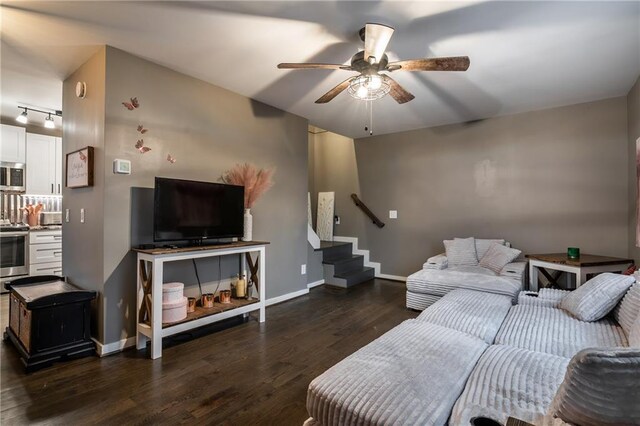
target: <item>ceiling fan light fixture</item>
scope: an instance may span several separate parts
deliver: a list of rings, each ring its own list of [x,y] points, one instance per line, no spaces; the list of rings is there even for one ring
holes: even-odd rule
[[[380,75],[362,75],[355,78],[351,81],[348,89],[351,96],[356,99],[361,100],[366,100],[368,101],[380,99],[389,93],[390,89],[390,85]]]
[[[16,117],[16,121],[22,124],[26,124],[28,121],[27,109],[25,108],[23,112],[18,116]]]

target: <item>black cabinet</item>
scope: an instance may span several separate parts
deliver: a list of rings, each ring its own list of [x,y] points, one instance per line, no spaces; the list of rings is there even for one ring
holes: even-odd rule
[[[10,323],[4,334],[5,340],[11,340],[18,350],[27,372],[50,365],[55,361],[94,354],[95,347],[90,335],[91,302],[96,296],[95,291],[86,291],[65,282],[64,278],[56,276],[39,276],[15,280],[7,284],[6,288],[10,291]]]

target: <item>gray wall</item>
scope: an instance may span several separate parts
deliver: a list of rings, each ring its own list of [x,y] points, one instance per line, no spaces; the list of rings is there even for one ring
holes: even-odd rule
[[[640,265],[640,250],[636,245],[636,225],[637,217],[636,213],[638,190],[638,183],[636,163],[636,141],[640,136],[640,76],[635,84],[627,95],[627,117],[629,152],[628,150],[629,166],[629,256],[635,259],[636,264]]]
[[[103,285],[103,273],[104,243],[103,233],[104,179],[105,76],[106,49],[102,48],[75,72],[64,81],[63,88],[63,155],[89,145],[94,147],[94,187],[71,189],[63,187],[63,208],[70,210],[70,223],[63,223],[63,274],[67,276],[75,283],[83,288],[101,292]],[[93,324],[95,337],[102,342],[104,338],[104,296],[100,292],[96,304],[96,320]],[[87,82],[87,96],[83,99],[76,98],[75,87],[77,81]],[[86,214],[85,223],[80,223],[80,208],[85,208]],[[66,162],[63,157],[63,169]]]
[[[565,251],[568,246],[578,246],[586,253],[620,256],[628,255],[628,215],[629,203],[627,167],[628,148],[626,99],[622,97],[595,102],[489,119],[475,123],[445,126],[354,140],[326,135],[321,143],[316,138],[314,146],[315,166],[314,191],[331,190],[338,192],[336,210],[341,216],[343,224],[336,226],[336,235],[355,236],[371,251],[371,259],[382,263],[382,273],[405,276],[419,269],[426,258],[443,251],[442,240],[456,236],[504,237],[526,253]],[[362,213],[346,201],[350,193],[359,189],[360,198],[387,224],[380,230],[365,219]],[[388,219],[388,210],[398,210],[398,220]]]
[[[307,262],[306,242],[307,144],[307,120],[276,109],[107,46],[106,52],[104,155],[101,159],[103,180],[94,190],[103,192],[103,221],[95,226],[103,243],[102,267],[100,271],[105,315],[103,342],[108,343],[135,335],[135,256],[130,250],[132,244],[140,240],[132,217],[149,215],[148,209],[135,198],[140,189],[153,187],[154,176],[160,176],[209,181],[217,181],[224,171],[239,162],[252,162],[259,166],[276,168],[275,185],[252,209],[254,220],[254,239],[270,241],[267,251],[267,299],[306,288],[306,278],[300,274],[300,265]],[[221,272],[215,262],[199,262],[200,274],[203,281],[215,281],[220,277],[226,279],[238,272],[236,257],[223,261]],[[166,270],[166,280],[180,280],[188,285],[187,293],[193,293],[195,280],[192,265],[182,264]],[[133,172],[130,176],[112,174],[112,163],[115,158],[131,160]],[[135,129],[140,123],[150,130],[143,138],[152,151],[141,155],[134,147],[139,135]],[[130,112],[120,103],[134,96],[139,99],[141,107]],[[165,160],[169,152],[178,160],[174,165]],[[142,206],[143,213],[132,211],[132,206]],[[65,89],[76,81],[69,78],[65,83]],[[65,123],[68,120],[65,106]],[[78,261],[78,256],[68,261]]]

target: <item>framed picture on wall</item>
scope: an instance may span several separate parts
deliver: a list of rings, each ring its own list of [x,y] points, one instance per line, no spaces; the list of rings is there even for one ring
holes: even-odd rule
[[[93,186],[94,172],[94,149],[90,145],[79,150],[66,154],[66,187],[71,188],[77,188]]]

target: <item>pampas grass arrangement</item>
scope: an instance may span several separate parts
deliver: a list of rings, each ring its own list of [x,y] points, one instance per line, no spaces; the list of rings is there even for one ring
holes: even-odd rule
[[[223,174],[221,178],[224,183],[235,185],[244,186],[244,205],[245,209],[250,209],[262,195],[272,187],[273,183],[272,177],[275,171],[274,169],[257,168],[254,164],[244,163],[242,164],[237,164]]]

